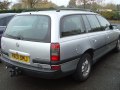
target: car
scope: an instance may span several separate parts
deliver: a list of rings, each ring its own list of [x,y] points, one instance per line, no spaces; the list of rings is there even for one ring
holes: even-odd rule
[[[25,12],[17,15],[11,20],[6,29],[2,37],[1,48],[2,54],[1,59],[5,64],[8,68],[11,68],[10,73],[11,71],[11,76],[17,76],[15,75],[25,74],[42,78],[49,79],[56,79],[64,77],[70,75],[72,75],[75,80],[79,81],[83,81],[87,80],[90,75],[91,69],[94,63],[99,60],[102,56],[106,54],[112,50],[119,51],[120,49],[120,35],[116,32],[116,28],[114,31],[113,27],[105,18],[98,14],[93,12],[80,10],[66,9],[61,9],[59,10],[45,11],[41,11]]]
[[[111,24],[114,30],[120,34],[120,28],[118,24]]]
[[[0,15],[0,49],[1,47],[1,37],[8,23],[13,17],[15,14],[16,13],[3,13],[1,14]],[[1,61],[0,60],[0,62],[1,62]]]
[[[120,24],[116,26],[118,27],[119,30],[120,28]]]

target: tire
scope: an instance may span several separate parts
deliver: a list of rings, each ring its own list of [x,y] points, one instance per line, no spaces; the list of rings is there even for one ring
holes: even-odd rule
[[[90,54],[86,53],[83,55],[82,55],[81,59],[80,59],[76,70],[73,76],[73,78],[77,81],[83,81],[87,80],[90,74],[92,65],[92,58]]]
[[[2,63],[1,60],[0,58],[0,63]],[[1,54],[0,52],[0,56],[1,58]]]
[[[117,42],[116,46],[114,50],[117,52],[119,52],[120,50],[120,37],[117,41]]]

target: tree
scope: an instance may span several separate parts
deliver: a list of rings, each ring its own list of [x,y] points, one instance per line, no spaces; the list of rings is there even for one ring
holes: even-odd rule
[[[118,3],[117,8],[117,10],[120,11],[120,5]]]
[[[35,6],[35,8],[39,8],[37,9],[44,8],[42,9],[48,8],[52,8],[50,9],[54,8],[58,7],[58,6],[50,1],[44,1],[37,3]]]
[[[117,10],[117,6],[114,4],[111,3],[107,4],[104,8],[106,9]]]
[[[103,1],[104,0],[78,0],[76,1],[78,5],[83,5],[84,9],[88,6],[86,5],[91,5],[91,6],[95,4],[97,5],[99,3]]]
[[[22,9],[22,4],[20,3],[15,3],[12,7],[12,9]]]
[[[7,1],[9,0],[3,0],[5,1],[0,1],[0,8],[1,10],[6,9],[8,9],[10,4],[11,3]]]
[[[30,9],[34,9],[47,8],[54,8],[58,6],[50,1],[46,0],[19,0],[19,4],[13,6],[13,8],[16,7],[14,8],[19,8],[22,4],[22,9],[27,9],[25,8]]]
[[[52,2],[48,2],[48,0],[20,0],[20,3],[22,3],[22,7],[25,8],[29,8],[27,9],[34,8],[42,7],[38,5],[42,5],[44,8],[44,4],[46,8],[47,4],[49,7],[49,5],[53,5],[53,3]]]
[[[76,7],[76,0],[70,0],[69,3],[69,5],[67,7],[73,8]]]
[[[37,3],[43,1],[41,0],[20,0],[21,4],[22,2],[23,7],[30,8],[34,8]]]
[[[90,4],[91,1],[95,1],[93,0],[77,0],[77,4],[79,5],[83,5],[84,7],[85,10],[87,4]]]

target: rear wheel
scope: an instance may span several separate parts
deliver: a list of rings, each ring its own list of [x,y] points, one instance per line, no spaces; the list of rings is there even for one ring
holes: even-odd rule
[[[74,74],[74,79],[78,81],[83,81],[87,79],[89,77],[91,70],[92,63],[90,62],[92,62],[92,58],[90,54],[86,53],[81,57],[81,58],[79,62],[75,73]]]

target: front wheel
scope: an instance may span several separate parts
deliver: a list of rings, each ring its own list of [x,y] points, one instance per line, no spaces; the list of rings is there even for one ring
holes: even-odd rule
[[[75,80],[80,81],[85,81],[89,76],[91,71],[92,63],[92,58],[90,54],[86,53],[85,53],[81,58],[79,61],[76,71],[73,76]]]
[[[116,48],[115,46],[115,51],[118,52],[120,51],[120,37],[117,41]]]

